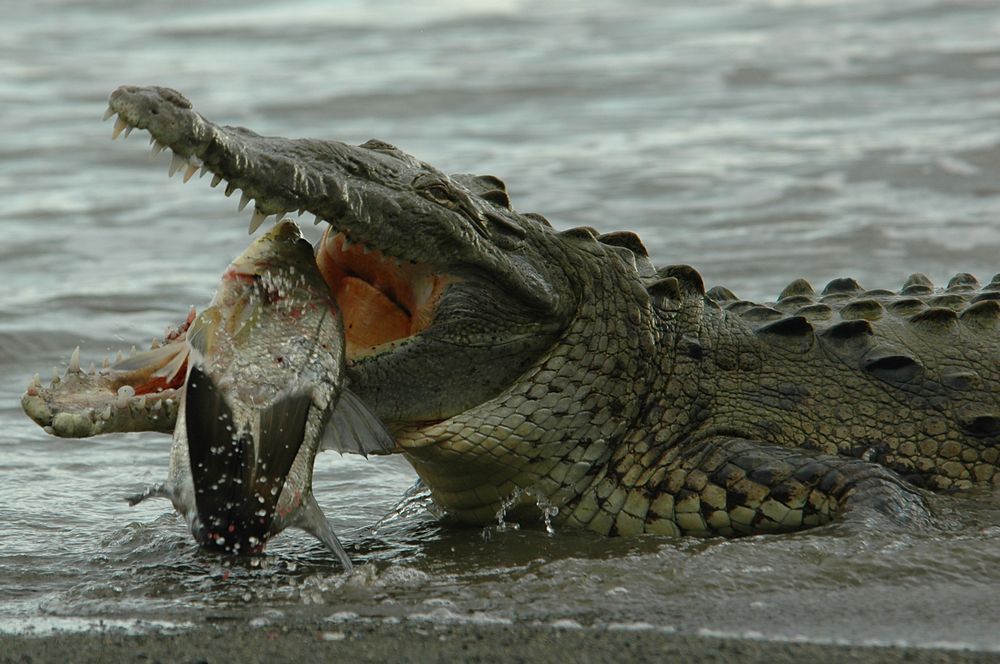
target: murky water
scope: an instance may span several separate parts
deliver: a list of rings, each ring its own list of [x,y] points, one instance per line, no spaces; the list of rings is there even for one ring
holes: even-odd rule
[[[124,627],[229,620],[277,623],[304,604],[319,604],[336,620],[506,621],[851,643],[900,643],[1000,650],[1000,498],[990,494],[941,498],[940,527],[928,532],[896,532],[864,519],[798,535],[737,540],[603,539],[581,533],[524,528],[446,529],[418,507],[372,528],[401,498],[414,477],[402,459],[363,461],[327,454],[317,463],[316,493],[360,569],[345,581],[333,559],[305,534],[282,534],[261,567],[240,567],[199,552],[165,501],[128,508],[122,497],[165,478],[169,440],[161,435],[127,435],[80,441],[49,438],[22,415],[17,400],[33,373],[64,369],[73,346],[81,344],[85,363],[149,339],[210,298],[222,268],[247,244],[245,215],[204,181],[167,180],[167,158],[148,158],[144,138],[112,143],[100,119],[107,94],[120,83],[165,84],[183,90],[208,117],[272,134],[329,137],[356,142],[378,136],[449,171],[494,173],[506,178],[517,208],[542,211],[558,225],[637,230],[658,262],[687,262],[744,297],[763,299],[800,275],[818,284],[848,274],[873,287],[898,285],[914,270],[940,281],[961,270],[987,277],[1000,270],[1000,9],[993,0],[588,2],[452,1],[432,3],[297,0],[285,3],[177,1],[156,9],[124,1],[22,3],[3,0],[0,52],[0,532],[0,631],[91,628],[101,620]]]

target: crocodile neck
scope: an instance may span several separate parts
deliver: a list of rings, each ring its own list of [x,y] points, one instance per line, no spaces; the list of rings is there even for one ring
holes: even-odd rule
[[[662,378],[660,367],[670,359],[658,350],[672,328],[663,325],[663,315],[633,271],[624,267],[608,270],[587,269],[588,262],[572,261],[572,251],[558,258],[571,268],[579,301],[576,315],[557,343],[509,388],[495,398],[432,426],[405,431],[399,441],[417,472],[432,489],[435,501],[459,522],[480,523],[492,520],[502,508],[513,514],[522,503],[529,516],[535,503],[559,507],[563,519],[570,511],[566,508],[598,480],[598,474],[629,434],[641,427],[648,396]],[[660,355],[664,362],[649,361]]]

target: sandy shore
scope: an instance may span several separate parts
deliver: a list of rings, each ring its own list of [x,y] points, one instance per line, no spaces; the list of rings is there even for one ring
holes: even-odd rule
[[[342,623],[305,620],[289,625],[255,628],[242,624],[203,625],[183,632],[130,635],[120,632],[67,633],[41,637],[0,635],[0,662],[109,662],[114,661],[181,662],[377,661],[381,662],[494,661],[534,662],[649,661],[766,663],[771,664],[813,662],[904,662],[913,663],[997,662],[1000,657],[995,653],[886,647],[855,647],[713,638],[657,632],[558,628],[549,626],[495,625],[421,625],[404,622]]]

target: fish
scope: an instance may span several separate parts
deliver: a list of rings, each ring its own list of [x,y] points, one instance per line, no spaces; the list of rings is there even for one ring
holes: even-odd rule
[[[297,527],[313,535],[334,553],[347,572],[352,568],[351,560],[319,507],[312,492],[313,463],[319,450],[327,449],[364,454],[391,452],[396,443],[377,417],[346,387],[344,327],[340,311],[316,264],[313,247],[287,218],[256,240],[227,267],[210,305],[189,321],[182,349],[160,350],[173,356],[166,365],[186,368],[174,431],[167,482],[130,499],[132,505],[150,497],[167,497],[185,519],[195,540],[206,550],[241,556],[262,554],[268,541],[286,528]],[[139,356],[134,362],[147,365],[150,359]],[[118,366],[120,371],[129,371],[128,361]]]

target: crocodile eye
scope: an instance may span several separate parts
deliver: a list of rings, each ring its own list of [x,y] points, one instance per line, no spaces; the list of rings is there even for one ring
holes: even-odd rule
[[[446,206],[452,208],[456,205],[456,202],[450,191],[444,186],[440,184],[435,184],[427,187],[423,190],[426,196],[432,200],[438,203]]]

